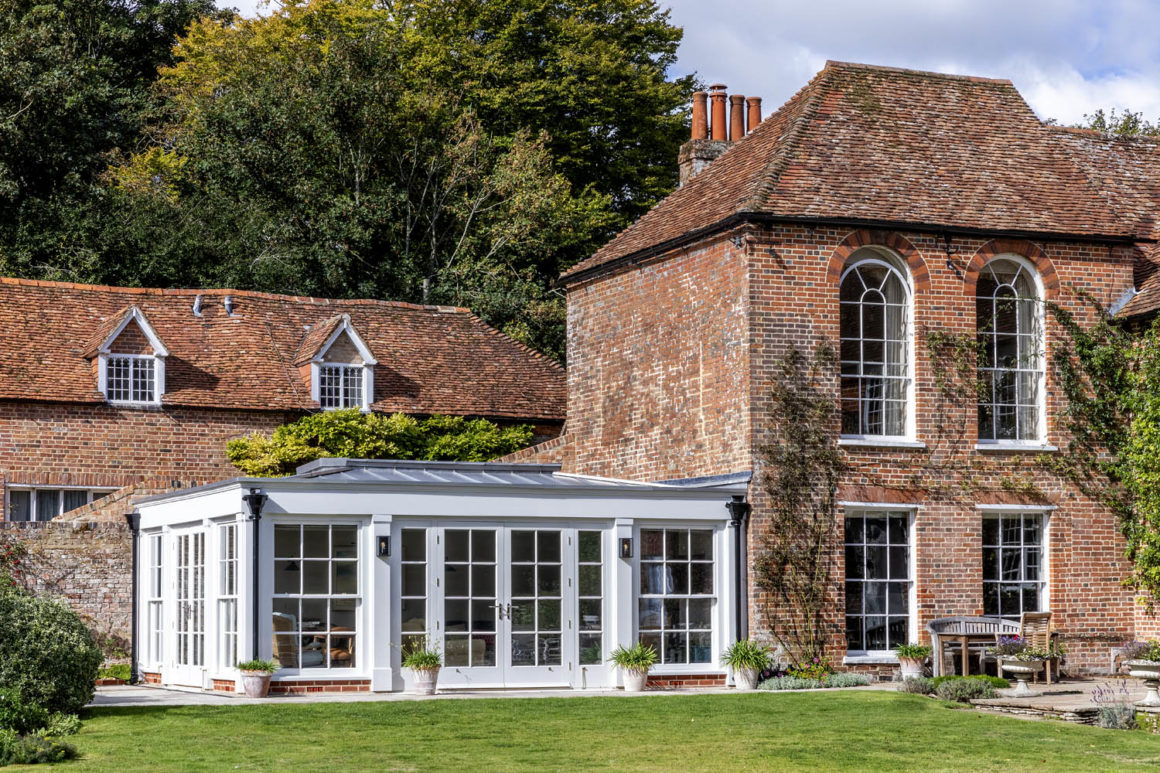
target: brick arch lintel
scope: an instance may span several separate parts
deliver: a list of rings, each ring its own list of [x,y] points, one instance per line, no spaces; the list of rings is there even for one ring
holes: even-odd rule
[[[831,254],[827,268],[827,278],[834,287],[838,285],[845,265],[850,256],[863,247],[876,246],[884,247],[896,253],[908,266],[916,293],[930,290],[930,274],[925,262],[916,247],[908,240],[899,234],[889,231],[860,229],[848,234]]]
[[[982,269],[990,260],[1001,255],[1010,254],[1022,257],[1030,261],[1039,273],[1045,292],[1046,300],[1053,299],[1058,293],[1060,282],[1051,260],[1043,249],[1031,241],[1016,239],[994,239],[981,246],[968,262],[964,279],[964,294],[971,297],[975,296],[978,277]]]

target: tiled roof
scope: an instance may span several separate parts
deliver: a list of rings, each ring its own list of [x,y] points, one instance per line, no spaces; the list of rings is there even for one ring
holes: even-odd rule
[[[376,359],[374,410],[552,420],[564,418],[566,397],[565,375],[559,365],[492,329],[466,309],[369,300],[337,300],[286,296],[231,290],[171,290],[106,287],[0,278],[0,337],[5,355],[0,360],[0,399],[81,402],[102,402],[88,350],[134,305],[140,310],[168,349],[163,405],[278,410],[312,410],[308,384],[292,361],[318,325],[332,326],[345,313]],[[228,316],[222,303],[228,294],[234,301],[234,314]],[[202,295],[202,316],[193,315],[195,296]]]
[[[705,169],[592,256],[564,273],[564,279],[710,228],[737,214],[817,220],[884,223],[1016,233],[1078,235],[1124,239],[1136,234],[1135,222],[1126,222],[1058,140],[1059,135],[1036,117],[1010,81],[959,76],[831,62],[798,94]]]

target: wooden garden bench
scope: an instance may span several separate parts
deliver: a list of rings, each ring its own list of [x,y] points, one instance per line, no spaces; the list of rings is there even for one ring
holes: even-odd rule
[[[963,675],[969,675],[969,667],[970,653],[972,649],[981,655],[985,654],[986,649],[996,643],[998,637],[1016,635],[1020,633],[1020,623],[996,617],[953,616],[933,620],[926,626],[930,635],[934,652],[933,675],[941,676],[944,646],[957,644],[960,648]]]

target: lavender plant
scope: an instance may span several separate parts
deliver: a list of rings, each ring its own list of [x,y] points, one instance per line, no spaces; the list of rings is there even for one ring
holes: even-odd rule
[[[1119,729],[1128,730],[1137,728],[1136,709],[1131,702],[1126,680],[1120,680],[1118,684],[1106,683],[1095,688],[1091,692],[1092,701],[1098,708],[1098,722],[1100,727],[1111,729]]]

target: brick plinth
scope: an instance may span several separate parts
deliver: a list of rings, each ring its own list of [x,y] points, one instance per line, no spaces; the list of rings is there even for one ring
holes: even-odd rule
[[[661,675],[649,674],[646,685],[647,689],[674,689],[704,687],[723,687],[726,683],[725,675],[719,674]]]
[[[366,679],[320,679],[316,680],[298,680],[272,681],[270,687],[270,694],[284,695],[299,695],[304,694],[327,693],[370,692],[371,682]]]

